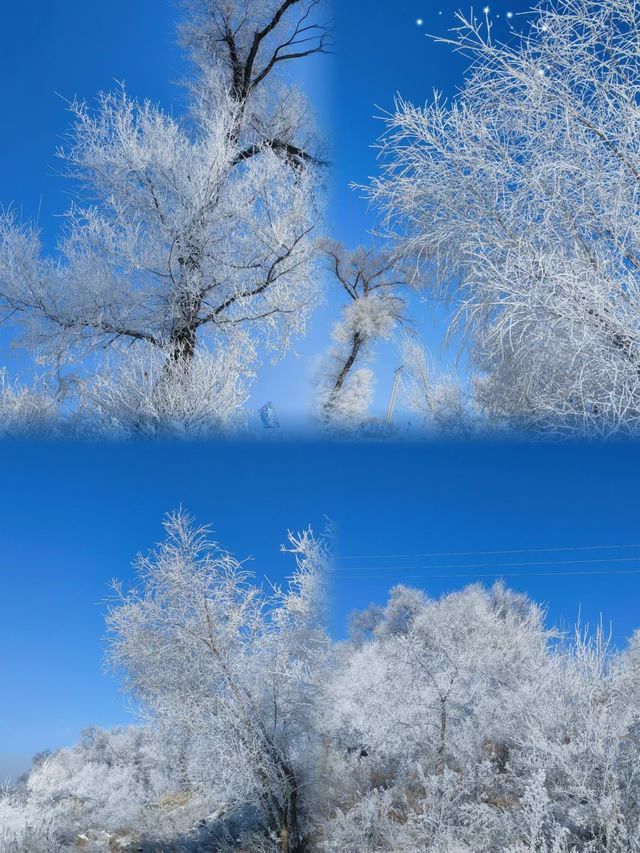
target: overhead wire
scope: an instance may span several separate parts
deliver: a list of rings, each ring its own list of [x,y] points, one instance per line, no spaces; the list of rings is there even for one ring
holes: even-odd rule
[[[590,575],[627,575],[640,574],[640,569],[616,570],[587,570],[551,572],[517,572],[503,573],[499,572],[485,573],[430,574],[412,574],[399,576],[406,579],[419,579],[423,580],[440,579],[478,578],[483,577],[550,577]],[[342,575],[341,578],[353,580],[366,578],[368,579],[383,578],[379,575],[358,575],[348,576]]]
[[[634,562],[640,562],[640,555],[631,557],[560,560],[525,561],[497,563],[455,563],[418,566],[414,565],[406,566],[349,566],[347,571],[380,571],[420,569],[428,570],[433,569],[439,570],[447,568],[510,568],[522,566],[565,565]]]
[[[342,565],[332,571],[343,580],[370,579],[392,576],[415,580],[497,577],[550,577],[624,575],[640,574],[640,568],[618,569],[614,568],[543,571],[502,571],[506,569],[513,569],[537,566],[563,566],[630,563],[640,564],[640,554],[632,556],[547,560],[521,560],[509,562],[473,562],[437,563],[429,565]],[[616,544],[612,545],[600,545],[466,551],[432,552],[417,554],[348,555],[337,558],[338,564],[347,560],[369,560],[399,558],[403,560],[445,557],[483,557],[520,554],[524,555],[628,549],[640,548],[640,544]],[[477,569],[494,571],[460,572],[443,572],[442,569]]]
[[[535,553],[598,550],[606,550],[636,548],[640,548],[640,544],[615,544],[611,545],[570,546],[556,547],[491,550],[435,552],[408,554],[344,555],[339,559],[346,560],[356,559],[411,558],[442,557],[447,556],[479,556],[524,553]]]

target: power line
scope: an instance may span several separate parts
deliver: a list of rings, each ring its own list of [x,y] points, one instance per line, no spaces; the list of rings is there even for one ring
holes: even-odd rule
[[[483,551],[468,551],[436,552],[413,554],[388,554],[366,555],[347,555],[339,558],[343,560],[401,558],[415,558],[457,556],[478,556],[525,553],[543,553],[577,551],[640,548],[640,544],[618,544],[614,545],[572,546],[561,547],[514,549]]]
[[[640,574],[640,569],[618,570],[586,570],[551,572],[530,572],[518,573],[518,572],[506,573],[497,572],[491,573],[463,573],[453,574],[431,575],[423,574],[402,576],[408,579],[419,579],[423,580],[440,579],[467,578],[490,577],[541,577],[595,575],[607,575]],[[342,579],[362,579],[363,575],[346,576],[342,575]],[[378,579],[380,575],[363,576]]]
[[[564,560],[523,561],[502,563],[462,563],[416,566],[350,566],[347,571],[362,572],[382,572],[396,570],[413,570],[417,569],[430,570],[440,570],[446,568],[506,568],[528,566],[559,565],[593,564],[604,563],[640,562],[640,555],[631,557]]]

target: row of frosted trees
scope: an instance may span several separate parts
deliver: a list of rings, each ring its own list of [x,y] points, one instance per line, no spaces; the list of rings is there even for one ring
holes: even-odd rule
[[[629,853],[640,850],[640,716],[638,635],[622,651],[611,648],[602,632],[578,628],[572,637],[548,628],[542,608],[499,584],[489,589],[475,585],[433,600],[420,590],[398,585],[385,603],[353,615],[349,640],[335,641],[325,631],[326,591],[332,565],[326,543],[308,531],[290,537],[285,550],[296,565],[286,588],[261,584],[182,512],[166,520],[166,539],[137,563],[138,578],[132,591],[118,588],[108,614],[109,656],[144,718],[144,726],[108,731],[88,731],[78,746],[39,756],[27,777],[0,798],[0,850],[13,853],[71,851],[247,851],[269,853],[390,853],[507,851],[511,853]]]

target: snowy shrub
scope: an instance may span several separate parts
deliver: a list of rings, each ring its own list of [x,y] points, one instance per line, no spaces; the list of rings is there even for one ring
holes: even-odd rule
[[[255,351],[247,337],[241,337],[212,353],[202,350],[195,353],[189,364],[168,358],[166,353],[149,350],[129,353],[82,384],[79,419],[82,429],[112,437],[158,436],[175,437],[207,437],[241,423],[242,409],[247,400]]]
[[[31,437],[41,435],[55,435],[59,429],[59,420],[58,402],[42,380],[36,380],[31,387],[20,384],[17,380],[11,381],[8,376],[7,371],[4,367],[0,372],[0,437]]]

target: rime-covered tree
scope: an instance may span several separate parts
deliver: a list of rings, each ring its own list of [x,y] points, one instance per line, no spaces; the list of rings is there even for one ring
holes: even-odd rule
[[[504,42],[497,37],[489,15],[468,19],[461,15],[452,39],[441,39],[471,58],[470,70],[459,94],[449,103],[438,95],[424,109],[399,100],[382,143],[383,173],[370,188],[403,252],[433,263],[435,287],[456,304],[452,327],[462,327],[473,360],[484,378],[478,387],[478,400],[490,414],[555,431],[637,432],[640,413],[640,157],[640,125],[637,94],[640,84],[640,6],[628,0],[558,0],[538,6],[521,34],[513,28]]]
[[[377,341],[388,339],[396,328],[406,320],[406,300],[402,291],[411,285],[413,280],[411,270],[402,266],[390,252],[373,247],[360,247],[351,251],[336,241],[325,241],[322,246],[327,262],[326,266],[333,286],[337,286],[348,298],[340,319],[332,331],[334,345],[321,366],[316,403],[320,420],[327,424],[338,427],[353,427],[361,424],[365,417],[373,395],[374,376],[370,365],[372,350]]]
[[[435,369],[434,362],[415,335],[405,333],[400,339],[398,348],[402,361],[403,369],[401,374],[403,395],[408,409],[418,414],[420,421],[420,428],[428,434],[456,435],[469,437],[489,427],[477,408],[472,390],[465,386],[459,373],[452,369],[446,370]]]
[[[0,219],[0,301],[4,318],[21,321],[24,340],[40,355],[56,361],[79,360],[89,352],[152,348],[169,365],[163,382],[181,383],[172,363],[189,372],[196,352],[206,347],[213,355],[230,346],[239,333],[284,352],[292,335],[303,331],[316,294],[313,271],[315,230],[321,213],[317,187],[322,160],[306,101],[278,72],[293,62],[326,50],[327,33],[319,0],[187,0],[181,35],[192,59],[187,113],[179,117],[152,103],[132,101],[123,88],[99,96],[96,108],[75,102],[71,108],[75,120],[67,146],[59,152],[68,173],[81,189],[81,199],[70,208],[55,257],[44,254],[35,229],[18,224],[11,213]],[[248,372],[243,358],[234,366],[237,373]],[[111,354],[108,367],[118,360]]]
[[[487,590],[476,585],[433,601],[417,590],[404,587],[393,589],[387,606],[355,621],[366,626],[366,634],[341,652],[335,675],[327,684],[327,715],[323,722],[334,746],[327,760],[325,780],[339,807],[325,818],[326,849],[353,853],[366,849],[390,851],[408,850],[451,851],[503,850],[515,853],[586,851],[608,853],[640,850],[637,816],[639,785],[632,768],[637,747],[638,715],[630,688],[636,669],[634,642],[622,655],[615,653],[599,630],[592,634],[579,629],[573,641],[545,628],[543,611],[523,596],[497,585]]]
[[[313,814],[307,791],[317,757],[318,743],[312,722],[326,651],[326,640],[322,626],[325,555],[323,546],[308,531],[289,540],[297,564],[288,588],[268,594],[256,585],[241,563],[209,540],[207,529],[195,527],[190,518],[179,512],[166,520],[167,539],[155,551],[139,560],[139,587],[126,594],[109,610],[108,623],[112,639],[111,658],[126,678],[126,685],[163,729],[185,738],[193,755],[190,782],[202,790],[217,791],[228,805],[254,804],[282,853],[301,853],[307,849],[306,835],[313,826]]]

